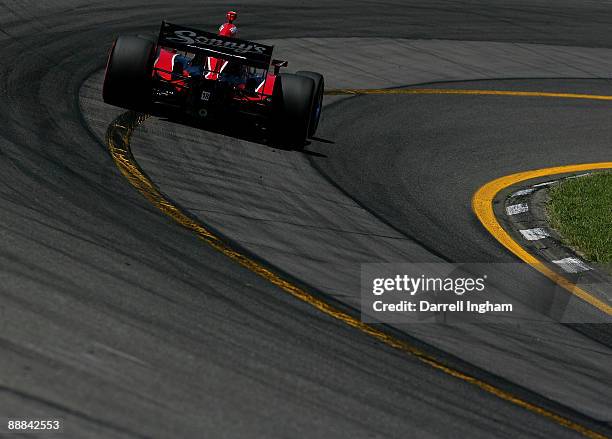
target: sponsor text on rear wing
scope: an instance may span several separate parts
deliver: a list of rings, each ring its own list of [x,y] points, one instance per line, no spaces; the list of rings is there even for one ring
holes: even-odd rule
[[[235,38],[230,38],[191,28],[172,24],[164,21],[161,26],[158,42],[160,46],[182,50],[187,50],[205,54],[209,56],[224,59],[259,68],[269,69],[272,58],[273,46]]]

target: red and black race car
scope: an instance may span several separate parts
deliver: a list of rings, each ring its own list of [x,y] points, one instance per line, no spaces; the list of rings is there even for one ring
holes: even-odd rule
[[[287,66],[287,62],[272,59],[273,46],[236,38],[235,12],[230,11],[218,34],[163,22],[156,42],[137,36],[121,36],[116,39],[109,54],[103,88],[103,99],[107,103],[128,109],[150,112],[160,109],[176,111],[200,120],[238,123],[239,116],[252,120],[271,134],[269,138],[286,145],[301,149],[308,138],[314,136],[321,116],[324,80],[321,74],[313,72],[280,73],[280,69]]]

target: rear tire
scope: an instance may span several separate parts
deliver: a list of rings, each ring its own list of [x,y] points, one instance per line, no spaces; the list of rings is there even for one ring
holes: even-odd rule
[[[106,103],[125,108],[136,110],[146,111],[151,102],[151,76],[153,60],[155,53],[155,43],[149,40],[132,36],[119,36],[113,45],[108,59],[103,88],[103,98]]]
[[[310,78],[293,74],[282,74],[278,76],[277,81],[280,79],[280,86],[275,87],[275,97],[274,95],[275,106],[273,128],[276,140],[279,142],[300,150],[304,148],[307,139],[315,87],[314,81]]]
[[[312,138],[315,134],[317,130],[322,111],[324,88],[324,79],[322,75],[316,72],[306,71],[297,71],[297,75],[311,78],[315,84],[315,92],[313,96],[313,100],[308,133],[308,137]]]

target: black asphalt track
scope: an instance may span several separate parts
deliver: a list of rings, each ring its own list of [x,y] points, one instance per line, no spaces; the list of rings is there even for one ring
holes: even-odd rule
[[[610,159],[612,132],[608,121],[612,113],[612,105],[605,101],[573,100],[542,97],[438,95],[377,95],[355,97],[332,106],[325,114],[329,117],[320,134],[324,138],[334,139],[335,145],[317,144],[316,150],[329,157],[312,159],[331,179],[364,205],[409,236],[416,236],[427,247],[455,262],[511,262],[513,256],[487,237],[471,210],[471,198],[480,186],[496,178],[520,171],[572,164],[605,161]],[[612,83],[608,80],[531,79],[458,82],[421,86],[430,88],[531,91],[612,95]],[[381,115],[375,118],[363,118],[364,114]],[[365,134],[375,132],[375,136]]]
[[[119,174],[104,147],[88,130],[78,110],[77,95],[81,83],[104,64],[106,49],[119,31],[153,33],[161,17],[214,29],[226,7],[223,3],[108,1],[4,2],[0,6],[2,57],[0,88],[2,127],[0,131],[1,263],[0,404],[2,417],[64,420],[64,437],[430,437],[563,437],[575,434],[557,424],[505,402],[383,346],[287,297],[268,283],[206,247],[191,234],[173,225],[132,189]],[[612,11],[597,3],[543,2],[536,6],[443,2],[421,6],[404,2],[373,4],[313,2],[289,7],[285,1],[240,6],[241,13],[255,17],[241,29],[252,38],[306,36],[389,36],[543,42],[559,44],[611,46],[602,36],[612,20]]]

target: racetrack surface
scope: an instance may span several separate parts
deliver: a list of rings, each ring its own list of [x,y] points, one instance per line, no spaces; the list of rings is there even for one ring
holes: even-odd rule
[[[82,83],[102,67],[111,40],[118,32],[152,33],[161,18],[208,28],[216,28],[225,6],[186,1],[179,6],[162,3],[57,1],[2,3],[3,59],[1,88],[3,125],[0,143],[4,208],[0,213],[4,239],[0,244],[2,263],[2,384],[0,396],[4,415],[16,417],[63,417],[68,437],[302,436],[345,437],[458,437],[572,436],[576,433],[435,370],[378,343],[284,295],[278,289],[209,248],[154,209],[120,176],[105,148],[81,116],[77,96]],[[345,36],[454,38],[468,40],[540,42],[552,44],[611,46],[596,36],[611,21],[598,4],[567,7],[558,3],[524,7],[519,2],[510,7],[470,6],[385,4],[385,26],[368,18],[379,14],[379,5],[313,3],[293,8],[268,2],[241,8],[243,37],[266,38]],[[512,390],[596,429],[604,429],[606,393],[601,393],[592,406],[563,408],[547,401],[548,394],[538,395],[517,386]],[[593,375],[605,367],[608,347],[578,338],[597,358],[580,365],[564,364],[575,374]],[[308,158],[258,147],[249,149],[253,155],[284,154],[298,163],[285,171],[293,175]],[[348,100],[333,107],[325,121],[330,128],[353,108]],[[419,258],[429,253],[397,231],[380,239],[406,241]],[[106,125],[119,111],[107,109],[88,117]],[[192,132],[185,127],[157,128],[162,136]],[[333,186],[318,185],[317,195],[324,198]],[[366,98],[358,98],[357,106],[381,105]],[[336,158],[329,152],[329,176]],[[610,385],[608,378],[593,377],[603,385]],[[346,173],[338,174],[340,186],[346,182]],[[335,202],[342,193],[337,190],[329,195]],[[164,145],[152,145],[151,152],[158,153]],[[516,345],[533,341],[517,337]],[[315,191],[306,181],[303,191]],[[343,205],[355,206],[348,197]]]
[[[309,159],[316,156],[320,142],[314,142],[305,155],[272,149],[249,142],[154,119],[144,123],[132,136],[132,148],[138,162],[169,197],[190,214],[212,226],[276,267],[306,282],[341,302],[359,307],[359,263],[377,261],[434,261],[440,258],[426,247],[399,233],[346,196],[311,167]],[[519,325],[482,325],[466,328],[420,325],[400,329],[486,370],[602,420],[609,419],[607,392],[601,389],[609,384],[608,354],[597,342],[558,324]],[[341,53],[344,44],[335,41],[319,40],[276,41],[279,50],[291,54],[290,59],[299,61],[299,52],[310,46],[313,59],[336,59],[341,67],[347,69],[353,66]],[[547,281],[535,272],[525,278],[524,270],[520,273],[506,273],[508,295],[524,294],[521,298],[536,307],[550,300],[539,287]],[[103,115],[109,109],[99,103],[101,77],[95,75],[86,82],[82,91],[84,115]],[[503,45],[496,47],[508,57],[497,75],[525,73],[525,54],[545,50],[522,47],[518,50]],[[447,50],[452,53],[462,52],[462,62],[474,71],[484,71],[479,51],[454,42],[447,42]],[[395,43],[384,39],[363,43],[364,50],[372,52],[389,47],[391,51],[399,52],[398,47],[413,54],[413,43],[402,41]],[[566,56],[572,69],[581,68],[586,71],[594,62],[580,50],[567,48]],[[440,71],[435,57],[424,57],[419,69],[431,75],[450,74],[451,66]],[[102,138],[112,114],[100,121],[92,121],[92,127]],[[351,75],[352,83],[372,84],[373,78],[367,73]],[[526,73],[544,68],[532,59]],[[577,306],[596,316],[596,310],[578,301]],[[492,242],[492,238],[474,221],[483,238]],[[393,69],[377,60],[377,66],[385,73]],[[401,70],[408,78],[413,73],[408,66]],[[440,42],[435,42],[428,49],[440,51]],[[373,80],[383,81],[388,77],[383,75]],[[464,207],[469,212],[469,200]],[[561,65],[559,74],[565,73]]]
[[[482,229],[474,226],[475,218],[470,208],[471,198],[479,187],[497,177],[523,170],[537,169],[568,164],[609,160],[611,133],[607,122],[612,111],[609,102],[526,97],[439,95],[382,95],[378,96],[359,96],[335,105],[327,112],[332,114],[320,134],[322,138],[334,138],[335,145],[319,144],[317,150],[328,157],[312,159],[331,179],[366,207],[376,213],[406,235],[418,237],[425,246],[454,261],[512,261],[512,257],[493,242],[483,239]],[[479,81],[436,85],[432,88],[539,91],[552,91],[571,93],[586,92],[596,95],[611,95],[612,85],[609,80],[531,79],[527,80]],[[358,116],[364,114],[383,114],[374,121]],[[365,135],[376,130],[377,136]]]
[[[322,144],[317,150],[326,157],[311,157],[312,161],[335,183],[366,208],[407,236],[417,237],[422,245],[454,262],[512,262],[515,258],[484,233],[471,208],[471,199],[480,187],[496,178],[520,171],[587,162],[603,162],[609,159],[610,132],[607,123],[612,108],[608,102],[531,96],[429,95],[394,95],[360,96],[334,106],[329,111],[334,115],[321,133],[322,138],[334,136],[335,145]],[[527,80],[474,81],[431,85],[432,89],[531,91],[575,93],[586,90],[593,95],[609,95],[612,91],[610,80],[531,79]],[[360,114],[376,114],[376,137],[365,135],[374,131],[373,123],[359,118]],[[608,325],[599,325],[601,341],[611,342]],[[517,290],[526,279],[519,281],[508,279],[509,288]],[[535,287],[525,289],[529,295],[534,295]]]

